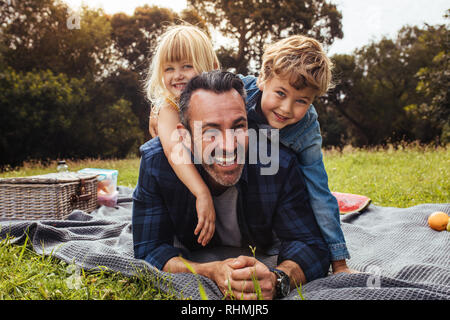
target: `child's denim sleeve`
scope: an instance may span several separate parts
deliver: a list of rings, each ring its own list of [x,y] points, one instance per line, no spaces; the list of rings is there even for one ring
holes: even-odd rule
[[[346,245],[345,240],[340,224],[339,206],[336,199],[331,193],[328,186],[328,177],[324,166],[321,148],[322,144],[322,138],[315,108],[311,106],[308,112],[302,120],[290,127],[280,130],[280,141],[285,145],[294,150],[297,154],[300,162],[300,166],[305,178],[312,208],[316,219],[324,238],[330,249],[332,261],[341,260],[350,258]]]
[[[245,90],[246,90],[246,108],[247,112],[248,110],[256,107],[256,103],[258,98],[261,93],[257,85],[257,79],[256,77],[251,75],[245,76],[238,74],[238,77],[243,81]]]

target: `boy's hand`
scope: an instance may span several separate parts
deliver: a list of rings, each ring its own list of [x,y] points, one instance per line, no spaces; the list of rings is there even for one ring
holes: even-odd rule
[[[197,196],[196,206],[198,217],[198,223],[194,232],[195,236],[196,235],[200,234],[198,238],[198,242],[204,246],[210,241],[214,233],[215,229],[215,210],[212,198],[210,192]]]

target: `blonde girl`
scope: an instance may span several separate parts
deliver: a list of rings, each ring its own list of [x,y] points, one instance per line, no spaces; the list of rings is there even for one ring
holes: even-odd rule
[[[198,242],[205,246],[212,237],[215,229],[215,213],[213,201],[209,190],[195,167],[186,160],[176,164],[172,162],[170,153],[177,142],[171,140],[172,134],[180,120],[179,115],[178,101],[181,93],[189,80],[198,74],[221,68],[209,37],[200,29],[191,25],[179,25],[170,27],[163,35],[157,47],[150,66],[145,86],[146,95],[152,104],[149,122],[149,131],[152,137],[159,136],[162,145],[166,156],[175,173],[196,198],[196,206],[198,218],[198,223],[194,233],[199,234]],[[190,159],[190,155],[183,154]]]

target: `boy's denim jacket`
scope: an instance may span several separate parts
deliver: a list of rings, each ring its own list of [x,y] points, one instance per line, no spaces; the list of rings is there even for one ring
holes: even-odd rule
[[[306,184],[310,198],[311,205],[316,219],[324,238],[330,249],[332,261],[341,260],[350,258],[346,245],[345,240],[340,224],[339,206],[336,199],[331,193],[328,186],[328,177],[324,166],[321,148],[322,144],[322,139],[317,112],[312,104],[308,111],[302,119],[298,122],[281,129],[279,133],[280,142],[291,149],[296,152],[305,178]],[[253,76],[246,76],[238,75],[244,83],[247,94],[246,103],[246,107],[249,117],[253,117],[259,123],[267,121],[255,110],[262,94],[256,83],[257,78]]]

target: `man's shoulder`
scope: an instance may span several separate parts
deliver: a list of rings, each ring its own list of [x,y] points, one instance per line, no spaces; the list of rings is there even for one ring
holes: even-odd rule
[[[249,121],[249,130],[254,130],[256,139],[257,141],[253,143],[249,142],[249,152],[254,152],[256,156],[257,161],[249,166],[249,170],[258,170],[258,172],[271,172],[271,174],[265,174],[274,178],[281,178],[279,177],[289,178],[288,176],[293,167],[299,166],[297,154],[294,151],[280,143],[279,138],[275,140],[272,134],[272,139],[268,139],[269,129],[260,128],[254,121]],[[272,167],[280,169],[275,172],[267,169]],[[260,140],[264,138],[264,142]],[[276,128],[271,130],[277,130]]]
[[[160,156],[164,156],[163,148],[160,142],[159,136],[148,141],[142,145],[139,148],[142,159],[148,160],[154,158],[159,158]]]
[[[176,176],[166,157],[162,146],[158,137],[149,140],[140,147],[141,161],[142,162],[141,166],[150,172],[155,177],[163,177],[166,179],[170,177],[176,178]]]

